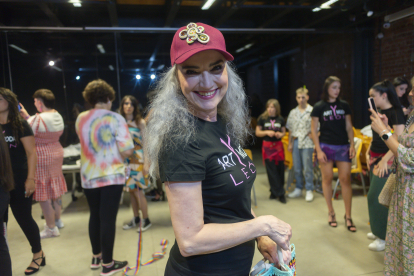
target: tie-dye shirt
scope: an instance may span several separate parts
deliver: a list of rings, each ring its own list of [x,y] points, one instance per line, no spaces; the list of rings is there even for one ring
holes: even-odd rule
[[[122,116],[114,112],[103,109],[94,109],[81,113],[78,117],[76,123],[76,131],[79,137],[81,146],[81,179],[83,188],[97,188],[110,185],[123,185],[125,182],[125,168],[121,152],[134,148],[134,145],[125,120]]]

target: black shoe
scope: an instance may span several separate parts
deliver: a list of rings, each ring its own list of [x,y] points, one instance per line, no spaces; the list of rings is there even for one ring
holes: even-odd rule
[[[279,197],[279,201],[284,204],[286,204],[287,200],[286,202],[286,197],[283,195]]]
[[[101,263],[102,259],[102,257],[100,256],[98,257],[92,257],[92,260],[90,268],[92,269],[96,269],[100,268]]]
[[[269,199],[276,199],[277,197],[273,194],[272,193],[269,197]]]
[[[112,275],[124,269],[128,264],[128,262],[126,261],[116,261],[114,260],[110,266],[106,266],[102,265],[102,272],[99,274],[103,276],[107,276]]]
[[[39,271],[40,267],[46,265],[45,257],[42,251],[42,256],[36,259],[33,259],[32,262],[33,262],[38,266],[37,268],[29,266],[29,268],[28,266],[25,272],[25,275],[31,275]],[[40,264],[36,261],[41,260]]]
[[[143,232],[150,228],[152,225],[149,219],[147,218],[148,219],[144,219],[144,221],[142,225],[142,233]],[[139,227],[137,231],[138,232],[140,232],[141,229]]]

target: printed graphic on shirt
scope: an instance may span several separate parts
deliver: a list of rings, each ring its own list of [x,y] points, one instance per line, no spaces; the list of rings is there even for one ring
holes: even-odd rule
[[[335,106],[330,106],[331,110],[324,111],[323,114],[323,120],[325,121],[329,121],[345,119],[345,114],[346,114],[344,109],[340,108],[339,109],[337,105],[333,105]]]
[[[218,159],[218,162],[223,168],[225,170],[229,167],[237,166],[236,162],[238,161],[238,164],[242,166],[240,169],[244,175],[246,179],[249,179],[252,175],[256,173],[256,169],[253,163],[249,160],[243,162],[242,159],[246,159],[247,155],[240,145],[236,150],[231,146],[231,139],[227,134],[227,142],[220,137],[220,142],[227,147],[231,151],[220,159]],[[235,186],[237,186],[243,183],[244,179],[238,179],[236,180],[234,176],[229,172],[229,177],[230,177]],[[233,155],[237,161],[234,162]]]
[[[12,147],[16,147],[18,145],[15,142],[15,138],[12,136],[6,136],[4,135],[5,133],[5,131],[3,131],[3,135],[5,136],[5,139],[6,143],[8,143],[10,148]],[[13,143],[15,144],[12,144]]]

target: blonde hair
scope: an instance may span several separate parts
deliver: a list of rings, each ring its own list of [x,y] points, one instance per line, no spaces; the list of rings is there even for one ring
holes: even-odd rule
[[[181,90],[177,76],[177,67],[175,65],[163,74],[159,80],[156,87],[153,100],[149,107],[150,112],[148,116],[147,126],[145,132],[144,149],[150,165],[149,174],[154,177],[159,176],[159,169],[158,160],[162,152],[170,151],[174,149],[177,145],[188,144],[191,138],[194,138],[197,130],[196,126],[197,118],[191,114],[189,105]],[[226,65],[228,76],[228,88],[225,95],[217,107],[217,113],[223,120],[226,126],[227,133],[235,139],[236,144],[244,145],[248,136],[251,136],[250,121],[248,114],[248,108],[242,81],[231,63],[227,61]]]
[[[266,104],[266,110],[259,116],[259,120],[260,118],[267,119],[269,116],[269,112],[268,114],[267,108],[271,105],[273,105],[275,107],[276,111],[276,117],[280,116],[281,110],[280,105],[278,101],[279,100],[273,99],[269,99]]]
[[[307,91],[306,87],[301,87],[296,90],[296,95],[301,94],[302,94],[308,95],[308,89]]]

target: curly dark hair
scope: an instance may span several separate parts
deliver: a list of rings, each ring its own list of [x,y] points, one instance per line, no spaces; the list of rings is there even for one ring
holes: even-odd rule
[[[5,141],[5,137],[4,137],[2,129],[0,125],[0,188],[2,188],[6,191],[9,191],[13,189],[14,185],[13,172],[12,170],[10,157],[7,143]]]
[[[115,98],[115,92],[112,86],[107,83],[106,81],[99,79],[98,79],[88,83],[84,90],[82,94],[85,100],[93,107],[98,103],[105,103],[109,101],[107,100],[113,101]]]
[[[133,115],[134,120],[138,126],[142,118],[142,115],[139,109],[138,105],[138,101],[134,96],[130,95],[125,95],[121,101],[120,108],[120,113],[126,120],[126,115],[124,111],[124,104],[127,99],[130,99],[131,103],[132,104],[134,108]]]
[[[19,112],[18,107],[18,102],[16,94],[15,94],[10,90],[6,88],[0,87],[0,95],[2,95],[4,99],[8,102],[8,122],[10,122],[11,123],[13,136],[16,137],[16,141],[16,145],[20,143],[20,139],[17,138],[18,137],[19,137],[19,132],[22,132],[23,130],[22,118]]]
[[[36,91],[33,96],[34,99],[41,99],[46,107],[51,109],[54,108],[55,101],[55,97],[52,91],[47,89],[40,89]]]

